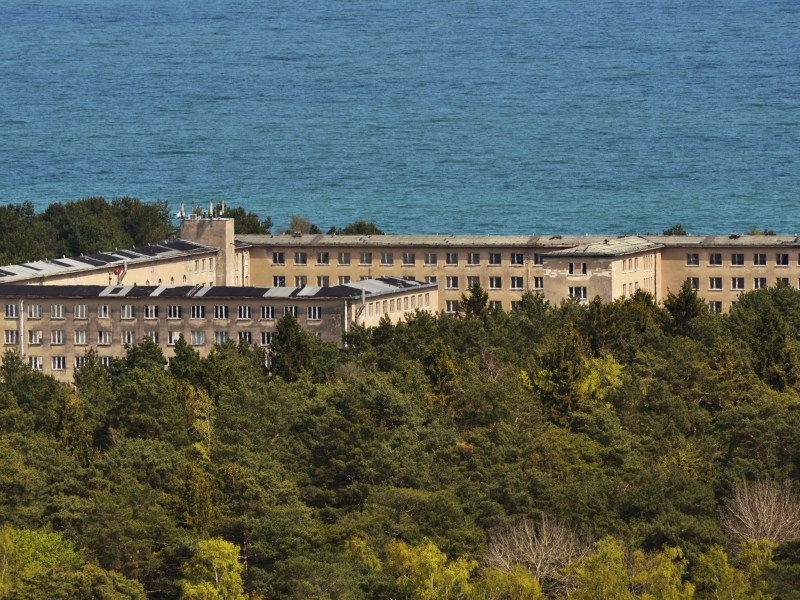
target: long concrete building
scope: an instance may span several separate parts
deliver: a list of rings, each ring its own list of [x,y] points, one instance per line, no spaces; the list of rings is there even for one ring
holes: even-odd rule
[[[661,301],[688,279],[714,312],[727,311],[741,292],[781,283],[800,287],[800,237],[752,235],[668,236],[573,236],[551,235],[511,236],[396,235],[235,235],[233,220],[190,215],[181,221],[179,240],[156,245],[78,257],[0,267],[0,283],[95,285],[208,285],[242,287],[300,288],[341,285],[384,276],[438,284],[439,290],[437,310],[454,313],[461,296],[477,281],[495,305],[509,311],[525,292],[537,292],[554,304],[568,297],[584,301],[598,296],[606,301],[627,297],[642,289]]]
[[[306,331],[332,343],[341,344],[343,336],[352,325],[376,326],[382,317],[397,322],[416,310],[431,311],[438,305],[437,285],[390,278],[380,278],[346,285],[295,288],[211,286],[59,285],[0,285],[0,299],[4,349],[17,351],[34,368],[66,381],[71,380],[74,368],[81,366],[88,348],[95,348],[104,364],[124,355],[126,345],[137,343],[147,336],[161,346],[168,358],[174,354],[173,347],[181,336],[203,356],[215,345],[232,339],[263,347],[271,345],[278,320],[291,312]]]

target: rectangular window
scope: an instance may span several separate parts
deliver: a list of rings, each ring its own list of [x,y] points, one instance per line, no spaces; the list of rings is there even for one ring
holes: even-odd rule
[[[63,345],[65,338],[65,334],[64,330],[51,330],[51,345]]]
[[[571,298],[584,300],[588,298],[587,291],[587,287],[569,287],[569,297]]]
[[[109,305],[98,305],[98,309],[97,313],[99,319],[110,319],[110,310]]]
[[[467,264],[470,265],[479,265],[480,263],[480,253],[476,252],[470,252],[467,256]]]
[[[18,308],[16,304],[5,304],[5,318],[17,318],[18,314]]]
[[[66,356],[52,356],[51,359],[51,366],[53,371],[63,371],[66,367]]]
[[[31,369],[36,370],[42,370],[43,366],[43,360],[41,356],[29,356],[29,364]]]
[[[120,319],[134,319],[135,310],[133,305],[122,305],[120,311]]]
[[[458,253],[456,253],[448,252],[447,254],[446,252],[446,257],[445,264],[451,266],[458,265],[458,259],[459,261]]]
[[[317,287],[325,287],[329,286],[329,276],[317,276],[316,281],[316,283]]]
[[[534,277],[534,289],[538,291],[540,291],[544,289],[543,281],[544,277]]]
[[[51,319],[64,319],[64,305],[58,304],[51,306]]]
[[[381,255],[381,265],[393,265],[394,261],[392,252],[382,252]]]
[[[174,346],[180,338],[182,334],[178,331],[169,331],[168,334],[168,346]]]
[[[88,308],[85,304],[83,305],[74,305],[74,319],[88,319]]]
[[[121,333],[122,343],[126,345],[131,345],[135,343],[135,333],[132,331],[122,331]]]
[[[351,278],[348,274],[344,276],[339,276],[338,279],[338,284],[341,285],[345,285],[350,283],[351,282]]]
[[[489,278],[489,289],[493,290],[497,290],[502,289],[502,278],[493,276]]]
[[[191,319],[205,319],[205,305],[191,305]]]
[[[144,319],[158,319],[158,306],[154,305],[144,305]]]
[[[307,309],[307,319],[314,321],[321,320],[322,316],[322,306],[308,306]]]
[[[74,332],[74,344],[80,346],[87,345],[87,330],[78,330]]]
[[[28,319],[40,319],[42,314],[42,309],[41,305],[35,304],[31,304],[33,305],[28,305]]]
[[[720,277],[711,277],[709,280],[709,289],[712,290],[721,290],[722,288],[722,278]]]
[[[112,332],[109,330],[99,330],[98,333],[98,345],[102,346],[106,346],[111,345],[112,339]]]
[[[273,252],[273,257],[272,259],[273,265],[283,265],[285,264],[285,260],[284,253],[282,252]]]
[[[318,252],[317,255],[317,264],[322,265],[328,265],[329,263],[329,252]]]
[[[568,266],[568,273],[571,275],[580,274],[585,275],[587,272],[587,263],[574,263],[570,262]]]
[[[18,330],[5,330],[4,339],[4,343],[7,345],[18,345],[19,341],[19,334]]]
[[[262,305],[261,308],[261,319],[266,320],[274,320],[275,316],[275,306]]]
[[[285,306],[284,309],[284,316],[290,314],[296,318],[298,317],[298,307],[296,306]]]
[[[153,343],[158,344],[159,339],[158,332],[154,330],[149,330],[151,331],[146,331],[144,334],[144,338],[149,338]]]
[[[511,277],[511,289],[514,290],[519,290],[523,289],[523,277]]]
[[[238,333],[238,339],[239,343],[244,342],[248,344],[252,344],[252,333],[249,331],[241,331],[239,332]]]
[[[402,256],[402,264],[406,266],[415,266],[415,253],[411,252],[404,252]]]
[[[789,255],[784,253],[780,253],[776,254],[776,265],[779,266],[788,266],[789,264]]]
[[[306,265],[307,263],[307,253],[305,252],[295,252],[294,255],[294,263],[297,265]]]
[[[710,301],[708,304],[710,313],[717,313],[717,314],[722,312],[722,302],[720,301]]]
[[[182,311],[181,306],[175,305],[169,305],[168,308],[168,319],[180,319],[182,315]]]
[[[498,300],[494,300],[489,302],[490,309],[491,308],[495,310],[502,310],[502,302]]]
[[[229,307],[226,305],[214,305],[214,319],[220,320],[229,319]]]
[[[427,283],[434,283],[437,281],[437,277],[435,276],[425,276],[425,277],[424,281]]]
[[[214,331],[214,342],[217,346],[223,344],[228,341],[229,337],[228,331]]]
[[[511,265],[516,266],[522,266],[524,262],[523,255],[522,253],[511,253],[510,257],[510,261]]]
[[[535,252],[534,257],[534,265],[539,266],[543,265],[543,255]]]
[[[205,332],[201,330],[197,331],[191,331],[190,342],[192,346],[201,346],[205,345]]]
[[[454,300],[446,300],[445,312],[452,314],[456,313],[458,308],[458,302]]]
[[[480,284],[480,277],[478,276],[468,276],[467,279],[467,288],[470,289],[475,286]]]
[[[767,255],[764,253],[758,253],[754,254],[754,265],[757,266],[766,266],[767,262]]]
[[[238,319],[248,320],[251,319],[251,307],[247,305],[238,305]]]
[[[74,369],[78,369],[84,366],[86,362],[86,357],[84,356],[76,356],[74,362]]]
[[[735,253],[731,255],[731,265],[734,266],[743,266],[744,264],[744,254],[740,253]]]
[[[447,276],[446,279],[446,289],[458,289],[459,281],[459,280],[458,276]]]
[[[699,253],[687,253],[686,258],[686,266],[699,266]]]
[[[709,265],[714,266],[721,266],[722,264],[722,257],[721,253],[713,253],[709,254]]]
[[[112,364],[113,357],[109,356],[102,356],[101,358],[100,356],[100,361],[103,366],[107,368],[109,368]]]
[[[502,262],[500,253],[489,253],[489,265],[495,266],[499,266]]]
[[[268,346],[272,344],[273,334],[273,332],[262,331],[260,336],[261,340],[261,345],[264,346]]]
[[[42,341],[42,330],[28,330],[28,345],[41,345]]]
[[[696,291],[699,290],[699,281],[700,281],[698,277],[692,277],[687,279],[690,283],[691,289]]]
[[[209,263],[209,271],[213,271],[214,269],[214,258],[210,258],[208,259]]]
[[[391,313],[395,312],[395,301],[396,300],[392,299],[390,301],[390,307],[389,309]],[[398,302],[398,304],[398,309],[400,306]]]
[[[295,287],[300,288],[306,287],[307,283],[307,276],[295,276]]]
[[[286,287],[286,280],[285,276],[273,276],[273,287]]]
[[[755,278],[754,281],[754,289],[759,289],[766,288],[767,286],[767,278],[763,277],[759,277],[761,278]]]
[[[342,252],[338,253],[338,264],[341,265],[350,265],[350,261],[351,261],[349,252]]]
[[[424,258],[424,264],[427,266],[433,266],[437,264],[437,254],[435,253],[425,253]]]
[[[745,288],[744,277],[735,277],[731,279],[731,290],[744,290]]]
[[[372,252],[360,252],[359,259],[359,264],[365,266],[372,264]]]
[[[778,277],[776,281],[776,285],[779,287],[788,287],[789,285],[789,279],[787,278],[782,277]]]

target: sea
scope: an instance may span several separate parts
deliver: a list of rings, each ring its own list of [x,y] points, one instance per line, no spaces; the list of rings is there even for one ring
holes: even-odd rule
[[[690,233],[732,233],[765,228],[785,234],[800,233],[800,1],[789,0],[1,0],[0,5],[0,205],[30,200],[37,208],[95,195],[168,201],[172,210],[222,201],[272,218],[276,229],[287,226],[292,214],[303,215],[324,230],[360,219],[373,221],[386,232],[439,234],[656,233],[679,222]]]

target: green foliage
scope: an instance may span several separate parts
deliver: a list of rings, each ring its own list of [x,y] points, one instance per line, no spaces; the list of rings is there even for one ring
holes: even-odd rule
[[[243,207],[225,207],[225,213],[221,214],[222,204],[218,203],[216,207],[216,212],[226,218],[230,218],[234,219],[234,230],[235,234],[247,234],[266,235],[270,234],[273,223],[271,217],[266,217],[262,221],[256,213],[246,211]]]
[[[685,230],[681,224],[677,224],[665,229],[662,233],[662,235],[669,236],[683,236],[687,235]]]
[[[290,223],[289,222],[288,232],[292,233],[311,234],[317,234],[322,233],[318,226],[312,223],[305,217],[296,214],[291,216]]]
[[[385,233],[372,222],[367,222],[360,219],[351,223],[340,229],[333,226],[327,233],[337,235],[382,235]]]
[[[30,368],[18,353],[5,353],[0,375],[0,527],[35,537],[57,535],[64,560],[3,572],[6,595],[19,598],[126,598],[220,597],[223,579],[232,583],[233,595],[267,598],[608,598],[796,597],[800,554],[792,541],[774,547],[761,542],[735,546],[720,517],[740,480],[784,481],[796,491],[800,461],[800,402],[797,364],[800,292],[782,286],[745,293],[728,316],[710,315],[687,288],[659,307],[647,293],[614,302],[548,304],[543,297],[527,293],[510,314],[490,309],[482,289],[466,298],[462,318],[419,312],[396,324],[384,318],[375,329],[353,328],[342,351],[305,333],[291,315],[280,321],[267,363],[262,349],[233,343],[219,345],[203,358],[181,339],[167,370],[162,352],[147,340],[131,347],[107,369],[90,350],[71,387]],[[542,521],[545,515],[571,533],[574,548],[556,556],[518,552],[508,561],[488,560],[497,550],[497,534]],[[206,539],[231,543],[199,551]],[[587,555],[591,539],[602,541]]]
[[[478,564],[462,557],[454,561],[448,561],[447,556],[442,552],[429,539],[415,546],[410,546],[402,542],[393,542],[388,545],[386,567],[395,577],[398,588],[412,600],[443,600],[464,598],[470,591],[469,577]]]
[[[242,578],[242,566],[239,560],[239,547],[220,538],[212,538],[198,542],[197,551],[190,561],[184,566],[183,571],[184,578],[181,582],[181,598],[187,600],[245,600]]]

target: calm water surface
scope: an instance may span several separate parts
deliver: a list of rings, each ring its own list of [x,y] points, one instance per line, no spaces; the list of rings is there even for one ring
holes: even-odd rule
[[[0,203],[31,200],[38,206],[93,195],[127,195],[207,205],[210,198],[244,206],[285,225],[292,213],[302,213],[324,228],[365,217],[391,232],[454,233],[624,233],[658,231],[679,221],[691,232],[739,232],[756,225],[787,233],[800,232],[800,4],[795,0],[626,0],[454,1],[311,0],[3,0],[0,13]]]

